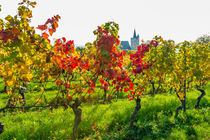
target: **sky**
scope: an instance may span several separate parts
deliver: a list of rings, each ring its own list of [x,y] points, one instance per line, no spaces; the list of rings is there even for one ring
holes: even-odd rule
[[[151,40],[156,35],[161,35],[165,39],[170,39],[175,40],[176,43],[186,40],[191,41],[195,41],[200,36],[206,34],[210,35],[210,0],[36,0],[37,4],[33,10],[33,16],[31,25],[36,27],[39,25],[44,24],[47,19],[55,15],[59,14],[61,18],[58,29],[52,38],[59,39],[57,38],[65,37],[69,40],[74,40],[76,45],[85,45],[85,43],[94,41],[96,37],[93,35],[93,31],[99,26],[109,21],[113,21],[119,24],[120,29],[119,32],[120,40],[129,40],[133,36],[134,28],[140,36],[140,40]],[[0,0],[0,4],[2,8],[0,14],[0,18],[4,18],[8,15],[15,15],[17,12],[18,3],[23,0]],[[42,33],[38,29],[36,33]]]

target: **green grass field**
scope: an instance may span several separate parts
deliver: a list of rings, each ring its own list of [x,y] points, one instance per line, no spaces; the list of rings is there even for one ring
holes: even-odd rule
[[[209,101],[210,97],[208,93],[210,92],[210,85],[208,84],[205,89],[207,94],[203,97],[200,103],[200,109],[193,109],[196,103],[196,99],[201,93],[197,91],[191,91],[187,93],[187,109],[186,113],[180,112],[176,121],[174,118],[176,107],[181,104],[175,94],[159,94],[152,96],[145,95],[141,96],[141,109],[136,117],[135,130],[128,130],[131,115],[135,107],[135,101],[129,101],[125,99],[112,100],[112,103],[102,104],[93,104],[88,103],[82,104],[82,121],[79,127],[79,139],[103,139],[107,140],[114,139],[181,139],[196,139],[200,140],[205,139],[205,140],[210,139],[210,118]],[[65,110],[62,108],[55,109],[51,111],[47,108],[33,108],[25,111],[19,109],[12,112],[8,110],[0,113],[0,122],[3,122],[5,126],[5,131],[0,135],[0,139],[5,140],[9,140],[13,139],[20,140],[39,140],[54,139],[58,140],[65,139],[71,139],[74,115],[71,108]],[[41,92],[36,92],[32,93],[26,93],[26,104],[28,105],[33,104],[36,98],[40,96]],[[53,84],[48,84],[45,94],[48,101],[54,97],[56,88]],[[0,94],[0,108],[5,107],[8,98],[6,94]],[[0,83],[0,89],[2,92],[3,88],[2,83]]]

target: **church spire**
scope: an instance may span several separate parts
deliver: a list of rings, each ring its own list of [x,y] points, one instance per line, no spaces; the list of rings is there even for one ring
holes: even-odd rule
[[[134,38],[136,38],[136,30],[134,29],[133,39]]]

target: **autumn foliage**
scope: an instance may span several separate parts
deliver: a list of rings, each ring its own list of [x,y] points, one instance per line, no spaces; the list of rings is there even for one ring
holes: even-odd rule
[[[131,127],[135,121],[135,117],[141,106],[141,95],[146,94],[148,90],[152,85],[153,92],[158,91],[164,92],[168,89],[174,92],[181,102],[182,106],[177,108],[177,116],[180,109],[186,110],[186,103],[187,89],[195,88],[203,93],[198,99],[196,107],[198,109],[200,100],[205,94],[204,87],[208,82],[210,78],[209,67],[209,42],[202,44],[198,44],[194,42],[189,42],[185,41],[177,44],[170,40],[165,40],[161,37],[155,37],[148,43],[142,42],[137,48],[137,50],[125,52],[120,49],[120,41],[118,33],[119,29],[119,25],[114,22],[108,22],[99,26],[93,32],[96,37],[95,41],[91,43],[87,43],[84,52],[77,51],[73,40],[68,40],[64,37],[57,39],[51,43],[50,38],[56,31],[61,17],[57,15],[50,18],[42,25],[36,27],[41,33],[39,34],[35,32],[35,28],[28,24],[31,22],[32,14],[30,7],[34,8],[37,3],[24,0],[19,4],[18,13],[13,17],[9,15],[5,18],[6,22],[0,19],[0,74],[3,78],[6,93],[8,94],[9,98],[6,106],[13,108],[21,106],[24,107],[26,103],[22,104],[24,97],[23,89],[27,89],[27,84],[37,81],[40,83],[40,89],[42,96],[35,101],[35,105],[43,98],[45,91],[45,86],[50,79],[53,80],[57,88],[54,98],[49,102],[44,102],[52,109],[62,106],[66,109],[70,107],[73,111],[75,116],[75,122],[73,132],[73,139],[76,139],[79,125],[81,121],[82,111],[80,104],[94,100],[97,103],[96,89],[98,83],[105,103],[114,98],[120,93],[128,100],[136,100],[136,107],[131,118]],[[155,90],[155,85],[159,86]]]

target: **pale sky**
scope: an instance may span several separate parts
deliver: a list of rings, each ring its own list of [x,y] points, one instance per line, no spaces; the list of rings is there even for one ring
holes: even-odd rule
[[[119,24],[120,30],[119,29],[120,40],[128,40],[130,43],[130,39],[133,35],[134,28],[140,36],[140,40],[151,40],[156,35],[161,35],[165,39],[173,39],[177,43],[184,40],[193,41],[198,37],[204,34],[210,34],[210,0],[36,0],[37,6],[33,10],[33,16],[31,25],[35,26],[44,24],[47,19],[55,15],[59,14],[61,17],[57,31],[52,37],[55,38],[65,37],[69,40],[74,40],[76,45],[84,45],[85,43],[94,41],[95,39],[93,32],[98,26],[108,21],[114,21]],[[13,15],[17,13],[18,3],[23,0],[0,0],[0,5],[2,5],[2,12],[0,12],[0,18],[4,18],[7,14]],[[37,30],[37,34],[41,32]]]

